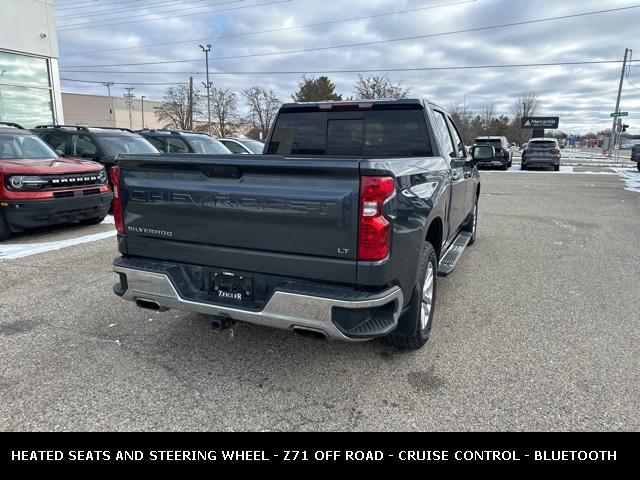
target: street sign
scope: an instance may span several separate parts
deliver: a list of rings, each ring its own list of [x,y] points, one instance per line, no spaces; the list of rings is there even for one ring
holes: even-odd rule
[[[524,117],[521,122],[521,128],[526,129],[557,129],[559,125],[559,117]]]
[[[625,117],[629,116],[629,112],[619,112],[615,113],[611,113],[611,117]]]

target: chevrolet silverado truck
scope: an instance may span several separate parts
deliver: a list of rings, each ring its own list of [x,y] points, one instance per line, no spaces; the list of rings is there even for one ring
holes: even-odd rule
[[[33,227],[44,226],[78,221],[85,224],[96,224],[101,222],[107,214],[112,200],[112,192],[107,182],[107,175],[103,166],[98,163],[84,159],[62,158],[33,133],[14,123],[0,122],[0,241],[8,239],[11,235]]]
[[[383,338],[392,345],[413,349],[423,346],[430,335],[436,302],[437,276],[450,274],[465,247],[475,241],[480,184],[479,175],[450,116],[440,107],[422,100],[398,100],[283,104],[266,141],[265,155],[121,155],[112,173],[115,219],[120,254],[113,265],[120,278],[113,291],[119,296],[151,310],[175,309],[213,315],[214,326],[224,328],[239,320],[325,338],[354,341]]]

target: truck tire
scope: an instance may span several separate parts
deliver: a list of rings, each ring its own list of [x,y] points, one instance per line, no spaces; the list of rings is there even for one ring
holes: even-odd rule
[[[4,217],[4,213],[0,212],[0,241],[3,241],[9,239],[11,235],[11,232],[8,226]]]
[[[468,244],[470,246],[474,244],[476,237],[477,226],[478,206],[478,200],[477,198],[472,210],[462,228],[463,231],[471,233],[471,238]]]
[[[638,162],[637,167],[637,168],[640,173],[640,162]]]
[[[102,223],[102,222],[106,217],[106,215],[98,217],[97,217],[81,220],[80,221],[81,224],[86,225],[96,225]]]
[[[433,247],[430,242],[424,242],[421,253],[418,276],[419,280],[414,289],[411,301],[408,309],[399,319],[398,327],[390,334],[382,339],[389,345],[405,349],[415,350],[422,347],[427,341],[430,336],[436,301],[437,271],[438,265],[437,256]]]

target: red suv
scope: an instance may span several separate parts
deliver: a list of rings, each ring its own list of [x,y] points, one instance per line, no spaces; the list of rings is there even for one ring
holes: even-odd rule
[[[62,158],[37,136],[31,132],[14,123],[0,122],[0,240],[5,240],[13,234],[29,228],[77,221],[88,224],[99,224],[108,213],[112,198],[112,194],[104,167],[100,164],[89,160],[69,158]]]

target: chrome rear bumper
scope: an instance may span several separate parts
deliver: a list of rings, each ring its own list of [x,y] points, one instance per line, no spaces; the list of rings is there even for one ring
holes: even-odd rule
[[[324,334],[327,338],[345,341],[362,341],[368,338],[352,338],[344,334],[334,323],[332,317],[334,308],[351,309],[369,309],[386,306],[393,304],[393,323],[390,330],[394,329],[397,325],[403,304],[403,295],[401,289],[396,286],[362,299],[348,301],[276,290],[261,311],[252,311],[223,305],[195,302],[182,298],[166,274],[114,266],[115,272],[126,276],[126,288],[121,298],[139,303],[154,304],[163,309],[172,309],[188,311],[217,316],[227,316],[231,319],[288,330],[307,330]]]

